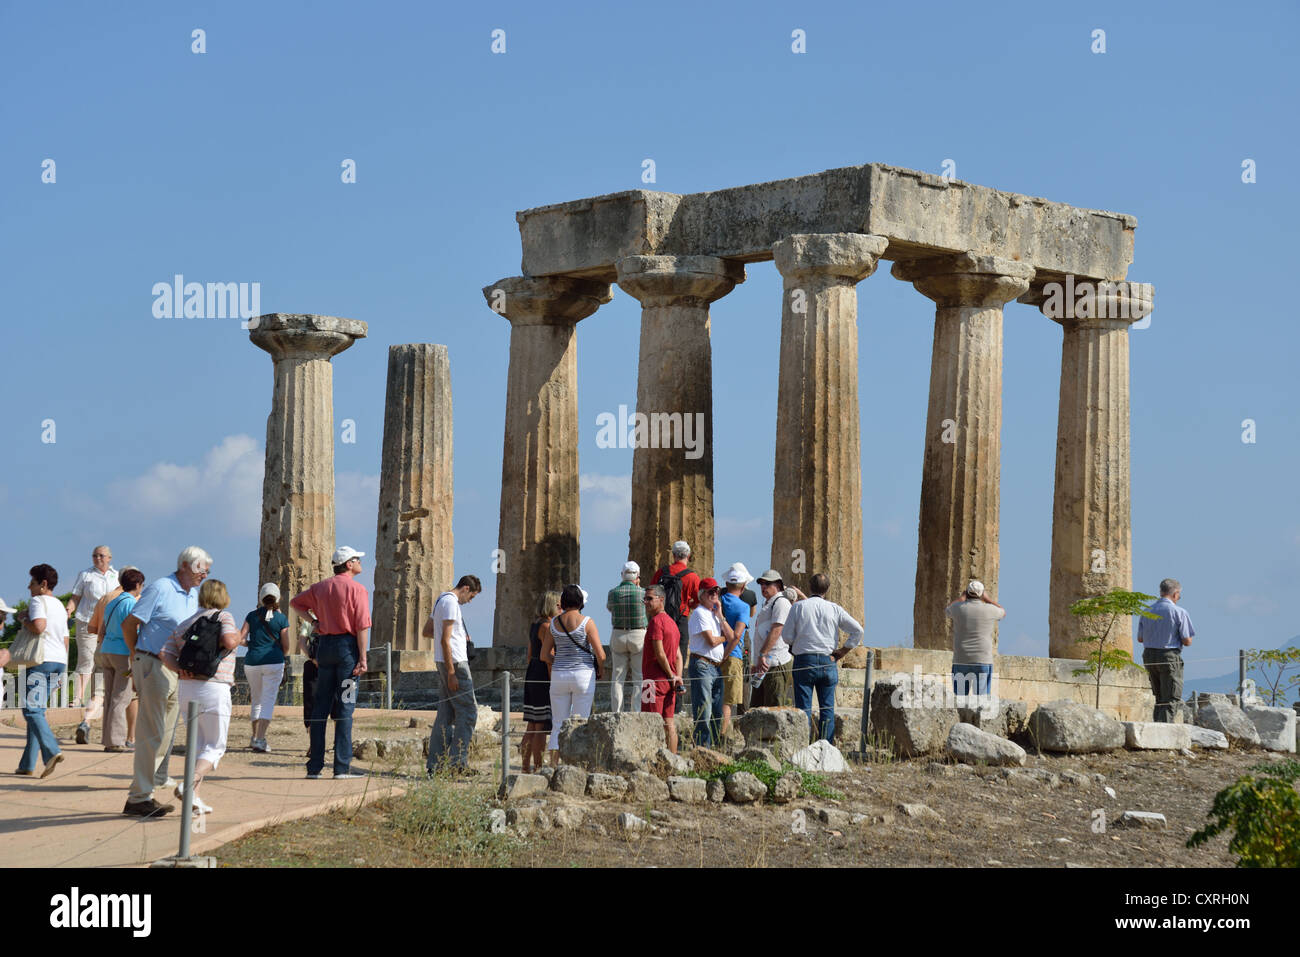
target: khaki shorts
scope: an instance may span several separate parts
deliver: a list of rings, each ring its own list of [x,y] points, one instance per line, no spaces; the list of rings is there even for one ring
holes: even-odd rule
[[[729,656],[723,661],[722,672],[724,684],[723,697],[724,705],[736,706],[743,703],[744,665],[742,659]]]

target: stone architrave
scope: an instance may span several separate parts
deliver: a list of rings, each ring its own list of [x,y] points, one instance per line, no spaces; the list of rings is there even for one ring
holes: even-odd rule
[[[423,624],[439,594],[454,585],[452,394],[448,351],[446,345],[410,344],[389,347],[377,536],[374,557],[374,587],[372,649],[390,643],[397,650],[433,650],[433,640],[422,637]]]
[[[289,607],[289,600],[310,585],[332,575],[331,556],[335,548],[334,449],[332,358],[368,334],[366,323],[356,320],[318,315],[273,313],[258,317],[250,325],[251,343],[271,354],[274,361],[274,387],[267,431],[258,583],[273,582],[280,587],[282,607],[296,628],[296,615]]]
[[[628,557],[645,569],[646,582],[655,569],[669,562],[669,549],[674,540],[686,540],[692,549],[691,566],[703,577],[714,573],[712,373],[709,305],[744,280],[744,265],[713,256],[630,256],[617,262],[618,286],[642,304],[636,414],[647,417],[645,435],[638,435],[633,458],[632,509]]]
[[[1132,282],[1104,283],[1080,279],[1076,287],[1092,286],[1093,298],[1066,296],[1058,283],[1036,288],[1020,299],[1037,306],[1063,328],[1054,493],[1049,605],[1049,657],[1084,659],[1096,646],[1079,642],[1093,630],[1087,620],[1070,614],[1070,605],[1080,598],[1132,587],[1130,465],[1129,326],[1152,312],[1154,293],[1152,285]],[[1108,646],[1132,653],[1133,643],[1128,628],[1119,629]]]
[[[772,550],[772,566],[784,572],[786,582],[808,592],[810,575],[820,572],[830,576],[833,599],[860,622],[864,620],[861,447],[858,377],[857,283],[871,275],[889,242],[885,237],[848,233],[794,235],[773,245],[774,262],[784,281],[777,413]]]
[[[540,597],[547,590],[579,581],[579,489],[576,324],[613,298],[608,283],[582,279],[511,277],[482,289],[489,306],[511,322],[503,459],[493,647],[527,647],[529,625]]]
[[[966,253],[895,262],[891,272],[937,303],[922,478],[914,617],[914,646],[920,648],[951,650],[951,622],[943,612],[973,578],[983,582],[990,597],[997,597],[998,561],[1003,304],[1025,293],[1036,271],[1030,265],[998,257]]]

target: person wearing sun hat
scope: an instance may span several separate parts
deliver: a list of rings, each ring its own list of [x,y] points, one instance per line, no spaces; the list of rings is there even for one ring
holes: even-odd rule
[[[689,648],[688,679],[694,722],[694,739],[697,744],[712,747],[719,743],[724,687],[722,667],[725,645],[734,640],[734,633],[723,614],[720,597],[722,587],[712,577],[701,580],[698,593],[698,604],[688,619]]]
[[[250,715],[252,726],[250,746],[257,753],[270,753],[266,738],[278,691],[283,679],[286,656],[290,649],[289,622],[279,606],[281,595],[278,585],[268,582],[259,591],[259,607],[246,615],[240,634],[240,641],[249,648],[242,664],[249,687]]]
[[[764,602],[755,617],[753,637],[751,641],[751,662],[753,677],[760,683],[752,690],[751,707],[793,707],[792,658],[788,645],[783,638],[783,629],[793,603],[787,595],[781,573],[770,568],[757,579]]]

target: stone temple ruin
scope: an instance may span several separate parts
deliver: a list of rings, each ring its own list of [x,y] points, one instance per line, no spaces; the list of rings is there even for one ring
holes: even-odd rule
[[[535,597],[556,583],[580,581],[576,325],[611,300],[613,283],[642,303],[637,410],[702,416],[703,455],[639,444],[634,453],[629,556],[644,568],[656,568],[676,538],[690,541],[697,569],[714,568],[712,363],[708,346],[709,306],[745,279],[745,264],[773,260],[783,279],[771,562],[802,588],[815,570],[831,575],[837,600],[863,621],[861,419],[858,403],[858,286],[889,259],[892,274],[935,302],[935,329],[922,478],[914,617],[915,649],[880,649],[877,667],[943,673],[951,639],[943,608],[970,578],[979,578],[997,595],[1003,307],[1012,300],[1038,307],[1063,328],[1052,536],[1048,657],[1081,659],[1080,629],[1068,606],[1080,596],[1131,586],[1128,327],[1152,311],[1152,286],[1127,281],[1136,220],[1124,214],[1083,209],[889,166],[874,164],[687,196],[638,189],[519,212],[523,273],[483,288],[489,307],[511,323],[499,534],[500,562],[492,648],[478,668],[519,670]],[[452,584],[450,384],[445,347],[408,345],[390,350],[372,645],[390,642],[405,655],[400,671],[433,669],[419,628],[438,590]],[[324,316],[263,316],[251,339],[275,357],[275,389],[268,431],[261,574],[289,594],[329,571],[323,563],[333,542],[331,358],[367,334],[364,323]],[[1075,697],[1069,662],[1001,656],[1003,697]],[[1135,716],[1151,705],[1144,675],[1108,677],[1104,706]],[[794,550],[804,552],[806,573],[790,572]],[[1131,651],[1126,632],[1115,644]]]

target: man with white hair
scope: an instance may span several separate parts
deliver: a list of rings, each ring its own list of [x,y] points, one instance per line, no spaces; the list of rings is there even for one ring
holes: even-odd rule
[[[639,582],[640,568],[636,562],[628,561],[623,565],[620,584],[607,593],[607,609],[611,612],[612,628],[610,647],[612,667],[611,710],[621,712],[624,699],[624,682],[630,675],[633,693],[629,701],[629,710],[639,710],[639,695],[642,682],[642,661],[647,624],[643,599],[645,593]]]
[[[92,551],[92,566],[78,574],[66,607],[69,615],[75,617],[76,624],[77,654],[74,683],[75,704],[85,709],[75,737],[78,744],[87,744],[89,739],[89,722],[98,717],[102,703],[103,679],[102,671],[96,667],[96,657],[100,636],[92,632],[90,625],[93,614],[99,600],[118,586],[118,571],[112,567],[112,553],[108,545],[98,545]]]
[[[154,788],[175,787],[167,772],[178,716],[178,675],[165,667],[160,656],[168,639],[180,624],[198,612],[198,592],[212,565],[212,557],[200,547],[190,546],[179,554],[175,573],[156,580],[144,588],[139,599],[122,623],[123,638],[130,652],[132,678],[139,697],[134,758],[134,775],[123,814],[147,817],[167,814],[174,805],[158,803],[153,797]]]
[[[1169,723],[1173,721],[1174,709],[1182,694],[1183,674],[1182,647],[1191,645],[1195,631],[1187,611],[1177,605],[1181,595],[1181,586],[1177,579],[1167,578],[1160,583],[1160,598],[1147,609],[1160,617],[1156,619],[1140,618],[1137,640],[1144,645],[1143,660],[1156,701],[1154,712],[1154,721]]]
[[[945,609],[945,615],[953,620],[953,662],[951,667],[955,695],[989,695],[992,680],[993,660],[993,630],[996,622],[1005,617],[1006,610],[987,595],[983,583],[972,579],[962,595]]]
[[[700,576],[688,567],[692,549],[686,541],[673,542],[671,549],[672,563],[657,570],[650,583],[664,585],[666,598],[664,611],[678,624],[681,647],[686,647],[688,643],[687,623],[690,615],[698,605]]]

